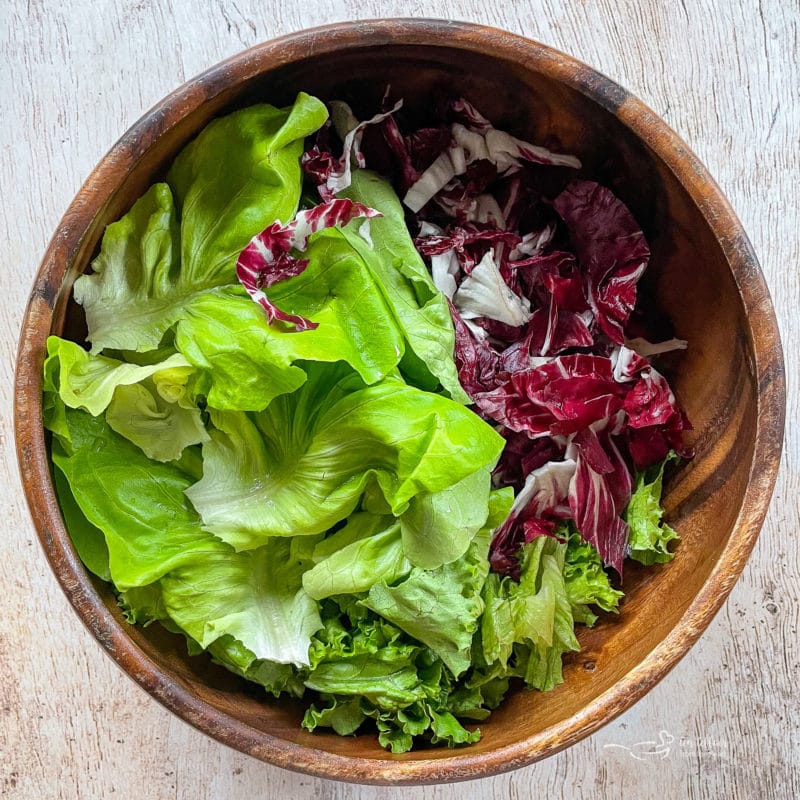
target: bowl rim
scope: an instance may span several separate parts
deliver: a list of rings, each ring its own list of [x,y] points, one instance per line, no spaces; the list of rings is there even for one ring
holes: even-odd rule
[[[497,28],[448,20],[399,18],[336,23],[284,35],[235,54],[180,86],[148,111],[124,134],[90,174],[57,227],[35,279],[21,329],[15,380],[15,438],[24,491],[41,545],[61,587],[81,619],[108,654],[136,682],[170,711],[220,742],[272,764],[318,777],[372,784],[420,784],[475,779],[522,767],[574,744],[627,710],[672,669],[699,637],[725,601],[751,553],[767,511],[780,464],[785,416],[785,383],[779,331],[769,292],[753,249],[735,213],[704,166],[680,137],[652,110],[613,81],[574,58],[538,42]],[[134,643],[100,598],[70,542],[53,489],[42,421],[42,363],[62,280],[80,253],[92,224],[131,165],[143,157],[151,143],[173,127],[177,121],[233,84],[300,60],[311,51],[318,55],[342,49],[387,46],[396,43],[467,50],[519,63],[571,87],[613,114],[660,158],[695,202],[724,251],[752,326],[753,370],[758,382],[755,446],[742,506],[726,546],[708,578],[675,627],[639,664],[575,715],[518,742],[472,756],[468,748],[439,759],[368,758],[343,756],[275,737],[221,712],[170,678]]]

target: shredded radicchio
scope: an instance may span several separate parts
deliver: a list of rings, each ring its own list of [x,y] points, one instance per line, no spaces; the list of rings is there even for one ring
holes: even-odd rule
[[[455,360],[461,383],[479,413],[503,435],[507,444],[492,477],[496,486],[513,486],[516,498],[511,513],[494,535],[489,556],[494,571],[518,578],[520,547],[539,535],[560,536],[567,519],[621,577],[630,533],[622,516],[631,496],[635,473],[663,460],[671,450],[692,457],[682,438],[691,427],[665,377],[651,363],[658,355],[687,347],[682,339],[649,342],[639,319],[630,319],[636,304],[638,283],[650,260],[650,251],[643,232],[625,204],[607,187],[575,176],[582,163],[572,155],[554,152],[498,129],[463,97],[453,101],[428,126],[404,131],[400,117],[401,102],[390,107],[388,89],[380,113],[360,123],[346,104],[333,105],[334,128],[342,143],[342,156],[333,156],[327,127],[301,160],[330,213],[345,220],[376,215],[373,210],[333,199],[349,183],[353,162],[360,167],[373,158],[363,134],[368,125],[383,135],[370,138],[383,149],[374,160],[393,165],[393,177],[409,213],[418,251],[429,263],[434,283],[447,297],[455,331]],[[301,272],[305,263],[289,255],[310,222],[303,220],[300,235],[290,226],[272,226],[253,241],[239,260],[239,278],[271,318],[289,321],[301,330],[314,324],[274,308],[262,293],[271,283]]]
[[[450,103],[440,124],[403,133],[396,115],[381,121],[385,141],[394,157],[404,202],[420,223],[416,248],[429,261],[436,286],[448,296],[456,334],[455,358],[461,383],[484,418],[497,426],[508,443],[493,476],[497,486],[512,485],[517,493],[513,512],[494,535],[490,561],[497,572],[517,576],[520,545],[539,535],[553,535],[560,521],[571,519],[581,534],[621,576],[629,529],[621,516],[630,498],[634,473],[660,461],[672,450],[689,457],[682,433],[691,428],[664,376],[651,365],[651,357],[687,346],[680,338],[653,343],[625,329],[636,302],[637,285],[651,257],[644,234],[623,202],[608,188],[570,173],[582,165],[574,156],[553,152],[501,131],[463,97]],[[536,174],[537,164],[564,168],[561,188],[545,197]]]

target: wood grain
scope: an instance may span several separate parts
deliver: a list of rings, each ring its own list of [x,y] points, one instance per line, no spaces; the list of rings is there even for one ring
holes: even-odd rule
[[[620,721],[567,752],[533,768],[473,785],[484,796],[528,796],[532,788],[571,798],[624,792],[641,796],[797,796],[797,715],[790,690],[797,677],[797,512],[790,489],[797,489],[797,446],[790,427],[785,470],[757,554],[722,615],[676,672]],[[9,13],[2,45],[15,72],[0,100],[11,129],[30,133],[10,138],[3,161],[3,186],[33,186],[32,192],[5,198],[3,229],[7,264],[24,267],[3,272],[3,343],[10,360],[27,291],[47,236],[83,178],[109,144],[143,110],[190,74],[260,38],[354,12],[324,3],[272,6],[208,8],[161,3],[103,7],[102,14],[76,3],[56,12],[33,5]],[[251,796],[268,784],[275,796],[378,797],[386,793],[300,778],[235,755],[166,715],[103,660],[66,605],[32,541],[33,533],[19,493],[12,452],[4,445],[11,555],[0,564],[4,587],[0,673],[4,687],[0,733],[4,787],[10,796],[104,797],[136,790],[147,775],[149,797]],[[797,278],[784,266],[797,256],[797,211],[784,204],[797,177],[797,70],[789,50],[797,44],[798,13],[776,4],[759,17],[756,10],[732,5],[720,16],[698,6],[664,12],[622,2],[612,16],[605,2],[569,9],[551,4],[525,8],[525,17],[472,13],[466,3],[449,5],[439,13],[501,25],[563,47],[615,77],[661,112],[695,147],[728,192],[757,246],[780,311],[787,354],[797,346]],[[605,744],[629,745],[658,737],[662,729],[675,738],[666,759],[653,764]],[[363,4],[357,6],[363,17],[391,8],[393,13],[423,14],[411,3]],[[408,796],[453,796],[450,789],[407,790]],[[4,443],[10,438],[9,415],[3,414]],[[19,643],[33,640],[39,643],[34,655]],[[753,762],[760,766],[760,784],[753,784]],[[718,52],[713,63],[693,53]],[[792,408],[797,409],[796,387],[790,382]],[[318,8],[315,20],[298,12]],[[10,388],[4,389],[3,403],[10,406]]]

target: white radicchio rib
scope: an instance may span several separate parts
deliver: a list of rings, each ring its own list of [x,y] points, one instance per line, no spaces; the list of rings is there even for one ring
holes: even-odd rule
[[[541,164],[581,168],[581,163],[575,156],[553,153],[545,148],[520,140],[507,133],[493,128],[485,134],[486,146],[489,153],[488,158],[497,166],[498,172],[502,173],[519,165],[520,160]]]
[[[333,196],[350,186],[352,170],[351,160],[355,158],[357,166],[363,168],[366,164],[360,147],[364,129],[368,126],[379,123],[393,114],[402,107],[403,101],[399,100],[390,111],[377,114],[367,120],[360,122],[356,119],[348,105],[341,101],[331,101],[333,125],[343,142],[343,153],[339,163],[339,169],[332,171],[327,178],[325,185],[328,196]]]
[[[414,212],[418,212],[455,177],[465,173],[469,165],[476,161],[487,160],[494,164],[501,175],[517,170],[522,160],[541,164],[581,168],[581,162],[573,156],[553,153],[545,148],[521,140],[503,131],[497,130],[470,104],[462,98],[454,104],[453,108],[462,115],[467,125],[457,122],[451,125],[452,142],[409,188],[403,200],[404,204]],[[502,211],[498,207],[499,217],[503,217]]]
[[[516,295],[505,283],[494,260],[494,252],[490,249],[462,282],[454,297],[454,305],[465,320],[486,317],[516,327],[523,325],[531,319],[530,302],[527,298]]]
[[[556,228],[555,224],[549,223],[541,230],[529,232],[522,237],[522,241],[513,249],[509,255],[509,260],[514,261],[532,257],[540,255],[551,242],[554,236]]]
[[[509,515],[516,515],[530,504],[534,514],[541,514],[545,512],[558,515],[564,515],[569,513],[568,497],[569,489],[577,465],[575,460],[568,458],[563,461],[557,462],[550,461],[530,473],[527,477],[523,487],[515,498]]]
[[[462,174],[466,170],[466,166],[463,149],[457,146],[443,151],[430,166],[426,169],[415,183],[410,187],[403,200],[404,204],[416,213],[442,189],[446,186],[455,175]]]

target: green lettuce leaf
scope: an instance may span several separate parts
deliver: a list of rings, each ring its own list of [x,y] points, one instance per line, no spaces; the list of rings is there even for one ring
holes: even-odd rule
[[[51,335],[47,341],[48,354],[45,369],[52,391],[57,391],[65,405],[71,408],[84,409],[94,416],[101,414],[110,404],[118,387],[137,384],[161,371],[171,372],[177,369],[191,369],[189,362],[179,354],[173,354],[162,362],[141,366],[120,361],[101,355],[91,355],[76,343]]]
[[[121,219],[106,228],[98,257],[92,263],[93,273],[79,277],[74,283],[73,297],[84,309],[93,354],[107,348],[146,350],[156,348],[174,320],[173,307],[176,286],[179,282],[180,256],[180,234],[171,191],[167,184],[159,183],[152,186]]]
[[[312,704],[305,714],[303,726],[310,730],[323,726],[332,727],[343,736],[353,733],[368,719],[375,720],[381,745],[397,753],[410,750],[415,738],[424,736],[432,742],[453,746],[478,740],[480,731],[468,731],[457,719],[454,709],[463,709],[481,719],[489,712],[481,706],[481,691],[465,691],[454,684],[451,674],[430,650],[406,636],[398,628],[352,600],[344,604],[339,599],[323,603],[324,627],[315,634],[310,653],[312,665],[304,684],[319,690],[322,707]]]
[[[252,653],[233,637],[223,636],[211,644],[208,649],[214,661],[246,679],[260,685],[268,692],[277,698],[284,692],[296,697],[302,697],[305,689],[296,667],[292,664],[277,663],[269,660],[256,659]]]
[[[412,499],[407,510],[400,518],[403,551],[414,566],[431,570],[458,559],[465,553],[476,533],[486,523],[491,485],[490,470],[484,469],[473,473],[454,484],[436,493],[423,493]]]
[[[53,445],[53,460],[67,477],[77,503],[88,520],[104,533],[108,549],[110,575],[135,618],[162,618],[151,611],[158,607],[151,596],[129,590],[160,582],[161,601],[170,619],[204,648],[225,634],[237,639],[258,658],[281,663],[308,663],[310,636],[320,625],[316,604],[302,589],[301,576],[307,565],[289,559],[289,540],[271,540],[257,550],[241,554],[201,529],[199,518],[183,494],[192,481],[173,464],[159,464],[148,459],[138,448],[112,431],[103,420],[68,408],[66,414],[71,433],[73,452],[68,456],[57,440]]]
[[[265,411],[250,416],[241,412],[210,412],[212,424],[211,441],[203,445],[204,477],[186,492],[207,529],[238,549],[257,547],[268,536],[310,535],[324,531],[353,512],[367,486],[375,482],[395,515],[403,514],[412,498],[423,492],[438,492],[474,472],[476,466],[493,466],[502,448],[504,440],[472,412],[446,398],[417,390],[392,377],[368,388],[344,367],[308,364],[308,381],[295,394],[278,396]]]
[[[662,521],[664,510],[661,504],[662,488],[664,469],[669,462],[679,460],[679,456],[672,451],[663,462],[637,475],[633,493],[624,514],[630,528],[629,545],[631,558],[647,566],[671,561],[675,555],[669,549],[670,542],[678,541],[680,537],[671,527]]]
[[[578,651],[580,647],[574,632],[574,621],[571,607],[566,591],[563,570],[566,547],[547,537],[539,537],[545,539],[539,561],[538,594],[547,593],[554,598],[553,605],[552,628],[550,635],[541,637],[524,635],[522,645],[517,648],[518,669],[522,670],[523,679],[528,686],[543,691],[548,691],[563,682],[562,657],[565,652]],[[522,655],[527,650],[527,663]],[[533,625],[529,630],[535,630]]]
[[[318,544],[313,551],[314,566],[302,575],[303,587],[310,596],[318,600],[335,595],[368,592],[376,580],[391,583],[408,574],[412,565],[405,556],[399,523],[391,517],[381,517],[365,513],[351,515],[344,527]]]
[[[229,287],[197,297],[186,309],[176,330],[176,347],[194,364],[205,369],[208,403],[217,409],[258,411],[267,407],[274,397],[293,391],[303,383],[305,375],[299,361],[347,362],[368,385],[377,382],[394,370],[402,358],[404,347],[404,333],[393,319],[382,289],[359,252],[339,229],[327,229],[313,235],[303,255],[309,266],[299,275],[270,287],[270,299],[281,308],[314,320],[319,327],[298,333],[278,324],[268,324],[261,309],[238,287]]]
[[[82,411],[66,408],[65,413],[70,433],[70,442],[65,445],[60,438],[53,441],[52,459],[67,479],[77,504],[88,521],[103,532],[108,550],[110,576],[120,591],[151,584],[196,553],[211,553],[215,546],[214,538],[202,530],[199,518],[183,493],[192,480],[171,462],[162,464],[149,460],[139,448],[113,431],[102,418],[92,416]]]
[[[241,251],[255,235],[277,220],[288,222],[296,213],[301,193],[302,175],[300,163],[305,138],[318,130],[327,119],[327,110],[320,100],[300,91],[292,106],[281,109],[265,104],[251,106],[210,122],[177,156],[167,176],[181,214],[181,281],[187,285],[220,285],[233,282],[236,262]]]
[[[416,668],[412,659],[416,648],[406,645],[396,647],[390,659],[382,652],[361,655],[342,660],[333,660],[320,663],[304,681],[307,687],[326,694],[344,694],[362,697],[381,707],[396,710],[417,700],[422,692]]]
[[[69,536],[81,561],[91,572],[103,580],[110,581],[109,554],[103,532],[87,519],[76,502],[68,481],[62,470],[57,467],[53,470],[54,485],[59,504]]]
[[[563,652],[578,650],[579,646],[574,634],[574,622],[563,573],[566,545],[551,537],[541,536],[523,547],[520,582],[490,572],[484,585],[485,611],[481,620],[481,639],[484,660],[488,666],[497,665],[498,669],[488,671],[496,677],[512,674],[522,676],[530,687],[546,691],[563,681],[561,662]]]
[[[163,600],[163,596],[160,581],[141,587],[133,587],[118,594],[118,602],[127,621],[132,624],[139,624],[146,627],[156,621],[163,622],[169,619]]]
[[[413,569],[407,579],[392,587],[384,581],[374,582],[363,604],[429,647],[438,655],[456,677],[469,668],[473,635],[478,628],[478,620],[483,610],[481,591],[488,569],[489,531],[484,531],[475,537],[464,557],[433,570]]]
[[[607,612],[617,612],[619,603],[623,596],[622,592],[611,587],[608,574],[605,570],[600,555],[593,546],[582,539],[577,531],[571,528],[568,533],[568,543],[563,571],[566,591],[571,606],[574,620],[589,626],[593,626],[598,617],[589,606],[596,606]]]
[[[411,355],[403,361],[404,371],[411,381],[422,388],[434,389],[439,382],[453,400],[467,404],[471,402],[459,382],[453,358],[455,335],[446,298],[434,285],[428,269],[415,247],[406,225],[403,207],[390,183],[373,172],[357,169],[353,171],[351,186],[341,194],[382,212],[383,216],[369,221],[369,234],[372,241],[371,246],[360,236],[356,225],[348,226],[343,232],[353,247],[363,255],[364,261],[377,281],[404,336]]]
[[[208,441],[209,437],[202,420],[200,411],[197,407],[186,408],[176,403],[169,402],[163,398],[154,380],[148,379],[138,384],[118,386],[106,413],[106,420],[111,428],[141,448],[147,456],[157,461],[171,461],[179,458],[186,447]]]
[[[323,694],[363,698],[383,710],[395,711],[427,696],[426,689],[418,673],[416,661],[420,653],[420,646],[405,640],[400,630],[380,618],[363,617],[357,620],[344,620],[341,615],[330,612],[337,607],[331,603],[323,614],[323,627],[315,636],[310,649],[311,668],[304,680],[306,686]]]
[[[353,697],[342,699],[335,697],[331,697],[329,706],[320,710],[313,705],[306,711],[303,721],[303,726],[311,732],[318,727],[328,727],[333,729],[337,734],[345,736],[354,734],[368,717],[362,709],[362,700],[358,697]]]
[[[50,347],[57,349],[60,345],[50,343],[50,338],[57,340],[57,337],[48,337],[47,345],[48,353],[43,364],[43,382],[42,419],[44,428],[52,432],[63,444],[67,445],[71,437],[66,416],[66,407],[59,394],[60,376],[61,367],[60,358],[50,353]]]
[[[492,533],[508,514],[513,498],[512,489],[493,491],[486,524],[473,538],[465,554],[453,561],[432,570],[414,568],[407,579],[395,585],[388,585],[389,581],[376,579],[363,604],[430,648],[447,666],[454,676],[458,676],[470,667],[472,642],[484,605],[481,594],[489,570],[488,549]],[[428,532],[432,536],[437,535],[438,529],[434,527]],[[484,515],[488,505],[484,502]]]
[[[281,308],[314,320],[318,327],[300,334],[279,324],[268,325],[261,310],[251,302],[244,291],[231,286],[196,297],[186,308],[176,330],[176,347],[197,367],[203,368],[209,405],[219,409],[256,411],[264,409],[274,397],[297,389],[304,379],[298,360],[345,361],[355,369],[367,385],[377,382],[401,364],[413,382],[426,389],[435,389],[441,379],[448,391],[461,402],[468,402],[459,386],[452,358],[454,335],[446,301],[435,288],[406,228],[399,200],[388,183],[372,175],[363,202],[379,201],[384,217],[373,220],[371,228],[382,247],[391,249],[392,257],[382,255],[362,239],[358,222],[341,229],[326,229],[312,236],[303,255],[309,264],[301,274],[270,287],[270,299]]]
[[[263,104],[241,110],[210,123],[176,158],[165,182],[152,186],[123,218],[106,229],[99,255],[93,263],[93,274],[80,277],[74,284],[74,299],[84,307],[93,353],[109,348],[142,351],[155,349],[180,315],[184,307],[198,292],[235,281],[235,266],[240,250],[257,234],[277,219],[288,221],[296,211],[301,192],[302,178],[299,161],[305,137],[319,128],[328,116],[323,103],[302,93],[291,108],[279,109]]]
[[[96,416],[106,410],[106,418],[111,428],[137,445],[150,457],[159,461],[170,461],[178,458],[186,447],[206,441],[208,437],[199,411],[188,396],[186,385],[195,369],[179,354],[173,353],[164,360],[144,365],[131,364],[102,355],[92,356],[74,342],[51,336],[47,341],[45,420],[47,426],[68,439],[68,427],[63,419],[54,419],[58,405],[49,394],[57,392],[62,402],[70,408],[81,408]]]
[[[252,551],[237,553],[229,546],[217,540],[203,553],[183,561],[161,579],[165,607],[171,619],[204,648],[225,635],[233,636],[257,658],[279,663],[309,664],[308,650],[312,635],[321,625],[317,605],[302,588],[303,564],[289,559],[289,540],[272,538],[265,545]]]

